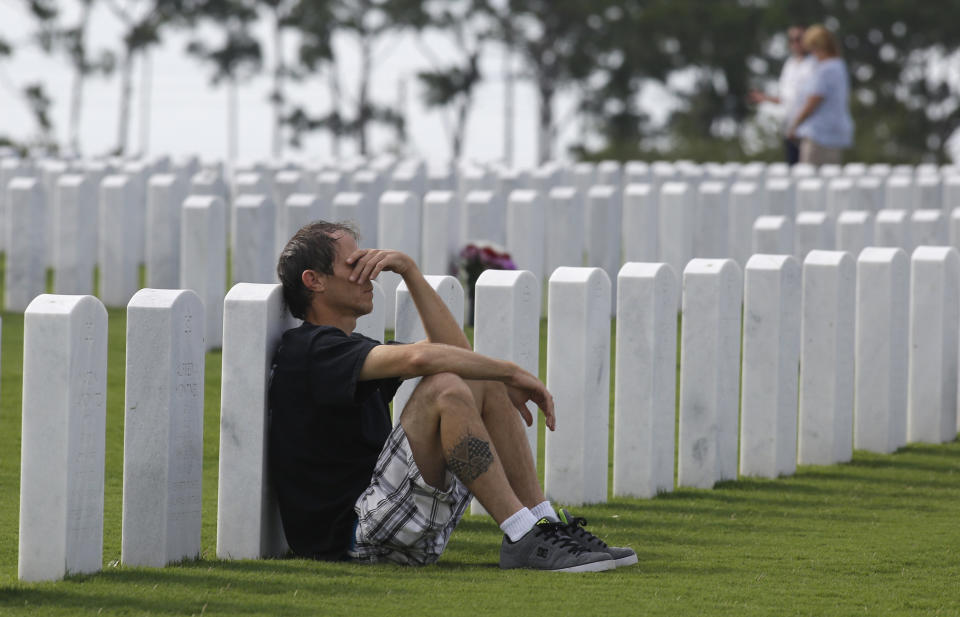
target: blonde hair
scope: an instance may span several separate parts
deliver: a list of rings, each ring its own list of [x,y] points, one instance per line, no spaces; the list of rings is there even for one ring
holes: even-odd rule
[[[836,57],[840,56],[840,46],[835,35],[822,25],[818,24],[810,27],[805,31],[803,38],[803,44],[809,51],[819,50],[824,52],[831,57]]]

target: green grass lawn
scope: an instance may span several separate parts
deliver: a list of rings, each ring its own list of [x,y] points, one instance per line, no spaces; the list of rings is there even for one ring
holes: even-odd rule
[[[17,577],[19,473],[23,316],[3,314],[0,425],[0,614],[33,615],[441,615],[765,615],[960,615],[960,444],[910,446],[889,457],[857,452],[851,464],[825,467],[801,467],[795,476],[773,481],[749,480],[725,483],[713,490],[682,490],[650,500],[619,500],[575,510],[590,521],[590,528],[615,544],[634,546],[641,560],[637,566],[596,574],[555,574],[497,569],[500,530],[487,518],[467,517],[452,537],[448,550],[437,565],[420,569],[323,563],[294,559],[227,562],[215,560],[220,368],[219,352],[207,356],[202,547],[201,559],[162,569],[119,567],[120,554],[125,315],[111,310],[107,411],[107,436],[103,573],[46,584],[19,584]]]

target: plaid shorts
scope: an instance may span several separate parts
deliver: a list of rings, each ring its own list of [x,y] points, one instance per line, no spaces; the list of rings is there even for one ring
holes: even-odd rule
[[[407,437],[399,422],[388,438],[380,454],[369,486],[356,502],[355,508],[358,518],[353,541],[348,553],[351,560],[368,563],[387,562],[409,565],[428,565],[437,561],[472,497],[468,489],[450,472],[446,473],[446,490],[435,489],[424,481],[414,460]]]

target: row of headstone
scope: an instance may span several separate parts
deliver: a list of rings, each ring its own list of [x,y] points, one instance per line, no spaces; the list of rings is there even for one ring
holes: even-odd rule
[[[849,460],[853,447],[885,453],[913,441],[940,442],[955,438],[958,429],[956,376],[960,301],[960,256],[950,247],[918,247],[910,259],[898,248],[866,248],[855,262],[846,252],[812,251],[802,266],[792,256],[754,254],[743,271],[731,260],[693,259],[683,274],[680,386],[677,403],[675,385],[678,279],[664,263],[627,263],[619,272],[613,466],[615,495],[645,497],[673,489],[674,423],[679,409],[677,485],[706,488],[741,475],[771,477],[793,473],[798,463],[827,464]],[[99,569],[102,555],[107,316],[102,303],[89,295],[40,295],[25,311],[19,574],[22,580],[45,580]],[[124,438],[124,481],[121,561],[128,564],[160,566],[199,554],[201,504],[205,307],[193,291],[142,289],[128,304]],[[226,297],[222,380],[217,553],[223,559],[282,554],[286,548],[270,486],[266,460],[269,370],[281,332],[295,324],[284,309],[279,285],[240,283]],[[610,369],[610,282],[603,268],[562,267],[551,276],[547,350],[547,384],[554,395],[559,428],[546,436],[545,489],[552,500],[569,505],[607,500]],[[488,271],[477,285],[476,350],[538,369],[540,283],[527,271]],[[425,331],[405,283],[396,288],[396,338],[415,342]],[[452,276],[431,276],[426,278],[456,317],[463,314],[464,290]],[[357,330],[377,339],[384,337],[386,304],[382,286],[375,284],[375,310],[357,323]],[[416,381],[408,380],[394,402],[395,420],[401,414]],[[536,430],[528,431],[530,446],[536,452]]]

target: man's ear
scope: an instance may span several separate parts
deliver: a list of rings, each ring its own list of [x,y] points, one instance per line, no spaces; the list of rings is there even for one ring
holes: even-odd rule
[[[315,271],[310,269],[302,271],[301,279],[305,287],[314,292],[321,293],[325,292],[326,278]]]

